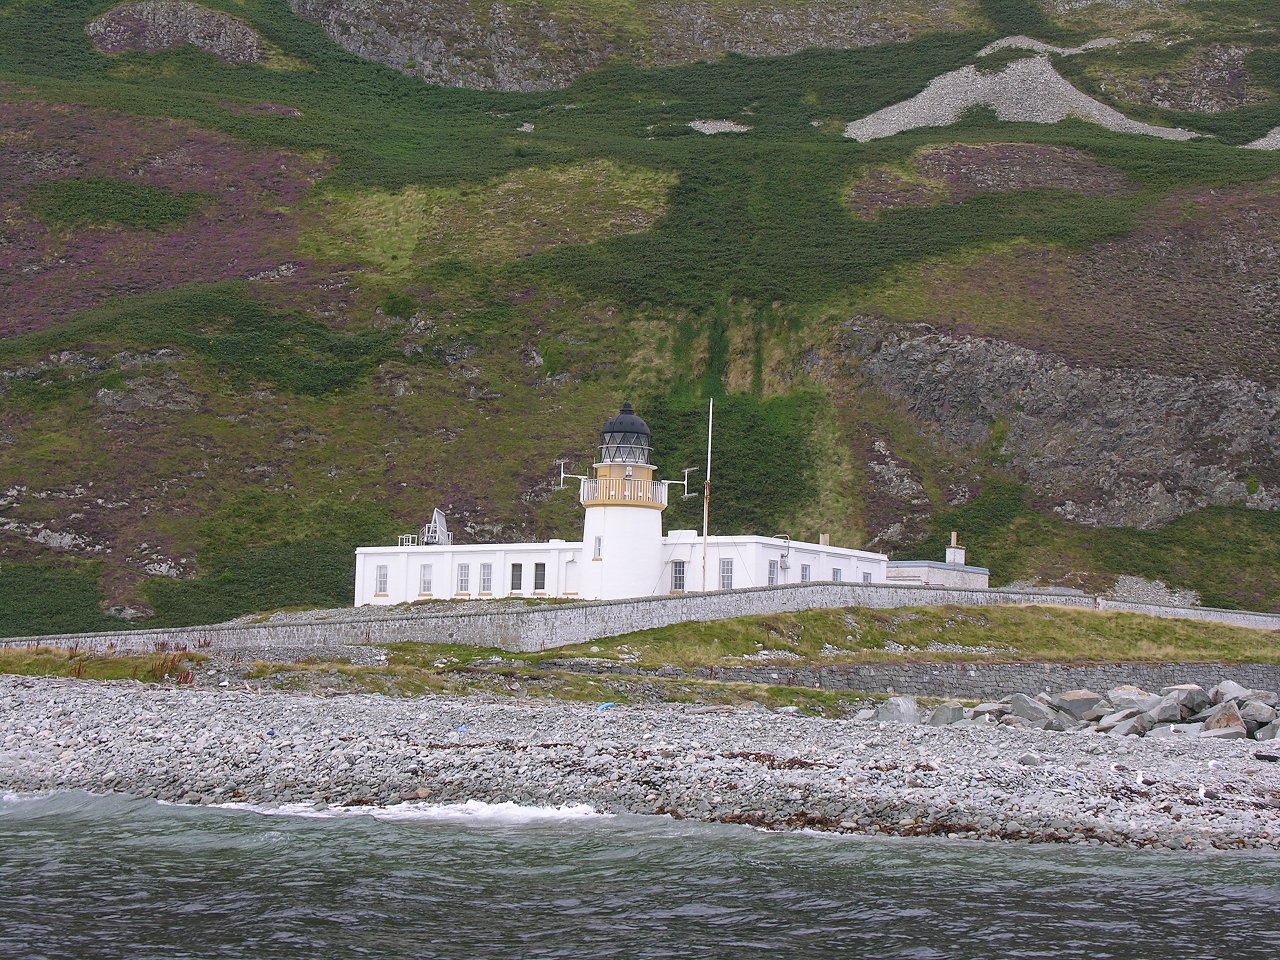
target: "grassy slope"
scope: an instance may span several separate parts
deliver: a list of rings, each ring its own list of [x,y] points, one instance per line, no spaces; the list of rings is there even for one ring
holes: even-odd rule
[[[713,665],[769,652],[832,663],[901,658],[952,661],[1062,661],[1280,662],[1280,641],[1275,633],[1189,621],[1046,607],[942,608],[891,610],[823,610],[679,625],[654,629],[554,652],[558,656],[622,657],[646,665]],[[993,652],[929,651],[931,642],[986,649]],[[905,652],[886,648],[887,642],[907,648]]]
[[[650,71],[614,68],[556,94],[504,95],[433,89],[347,55],[275,0],[210,2],[247,19],[301,69],[231,68],[195,52],[98,57],[80,27],[107,3],[72,0],[58,4],[14,3],[0,10],[0,77],[9,98],[72,103],[196,123],[258,147],[325,155],[332,171],[303,201],[300,254],[315,263],[311,287],[193,286],[121,300],[51,329],[0,343],[6,368],[79,347],[105,357],[120,349],[177,346],[186,356],[177,369],[204,404],[198,412],[149,416],[109,437],[98,427],[95,391],[130,383],[138,374],[113,371],[73,382],[54,374],[9,390],[11,446],[0,447],[0,483],[63,489],[92,476],[109,492],[136,493],[158,477],[176,477],[152,508],[103,532],[194,558],[198,581],[140,580],[114,557],[97,566],[50,570],[6,564],[0,573],[0,634],[116,625],[96,612],[103,582],[112,601],[140,596],[157,610],[156,624],[216,620],[261,607],[346,601],[350,548],[411,525],[438,501],[481,524],[527,535],[571,534],[578,520],[570,496],[549,490],[550,462],[559,455],[582,459],[602,411],[629,392],[661,426],[661,463],[671,471],[697,462],[704,396],[722,395],[722,471],[715,523],[720,532],[774,528],[862,541],[868,482],[839,450],[851,435],[900,437],[938,504],[943,462],[911,423],[873,397],[864,403],[815,380],[780,377],[826,328],[857,311],[862,293],[920,257],[957,257],[1014,240],[1080,246],[1124,231],[1165,194],[1184,185],[1257,180],[1280,173],[1280,157],[1224,147],[1117,136],[1077,122],[1051,127],[998,124],[980,115],[960,126],[856,147],[839,137],[842,122],[908,96],[998,35],[1018,32],[1069,40],[1085,28],[1050,24],[1029,2],[984,2],[991,32],[932,37],[892,47]],[[956,522],[999,579],[1079,570],[1094,581],[1131,570],[1196,587],[1218,603],[1274,608],[1277,534],[1269,516],[1213,511],[1178,526],[1175,552],[1126,531],[1082,531],[1025,508],[984,521],[982,499],[964,516],[940,518],[938,532]],[[1133,196],[1098,198],[1036,192],[913,210],[865,223],[846,214],[841,197],[863,168],[901,161],[924,143],[957,140],[1028,140],[1075,146],[1120,169],[1140,188]],[[107,222],[149,228],[183,212],[183,198],[125,197],[109,182],[82,204]],[[1200,537],[1215,550],[1224,530],[1260,547],[1254,572],[1186,561]],[[1178,118],[1181,124],[1222,130],[1238,141],[1278,122],[1276,101],[1231,118]],[[694,117],[743,117],[756,128],[748,138],[702,137],[683,125]],[[338,303],[315,291],[330,274],[348,282]],[[793,473],[815,453],[834,468],[822,477]],[[288,104],[302,117],[245,112],[254,103]],[[1070,545],[1068,564],[1027,531]],[[15,544],[17,558],[44,562],[51,555]],[[584,188],[601,209],[583,216]],[[675,509],[674,526],[694,522]]]

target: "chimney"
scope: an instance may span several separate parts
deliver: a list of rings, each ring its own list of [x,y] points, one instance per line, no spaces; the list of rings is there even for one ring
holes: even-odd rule
[[[952,531],[950,545],[946,547],[945,562],[948,564],[965,565],[966,561],[966,549],[958,544],[958,535],[956,531]]]
[[[824,533],[819,535],[819,546],[830,546],[830,534]]]

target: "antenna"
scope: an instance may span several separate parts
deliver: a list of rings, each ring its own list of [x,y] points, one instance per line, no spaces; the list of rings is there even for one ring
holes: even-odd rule
[[[581,481],[587,481],[588,477],[581,475],[569,474],[565,472],[565,466],[569,461],[563,458],[554,461],[559,468],[559,481],[557,487],[558,491],[565,489],[565,481],[568,479],[577,479]]]
[[[683,479],[678,481],[674,480],[666,480],[658,481],[667,487],[672,486],[681,486],[683,491],[681,499],[692,499],[698,495],[695,493],[690,494],[688,490],[689,484],[689,474],[696,471],[696,468],[683,468]]]
[[[713,431],[714,397],[709,399],[707,437],[707,461],[704,485],[703,514],[702,591],[707,592],[707,555],[709,508],[711,489],[712,437]]]

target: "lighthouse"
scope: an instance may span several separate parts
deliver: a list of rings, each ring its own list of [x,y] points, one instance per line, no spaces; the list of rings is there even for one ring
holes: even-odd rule
[[[654,480],[650,427],[637,415],[629,402],[624,402],[619,413],[604,424],[601,432],[598,461],[594,465],[591,476],[581,481],[580,500],[585,509],[583,545],[579,574],[582,594],[603,599],[615,599],[654,594],[659,590],[663,567],[662,513],[667,504],[667,483]]]

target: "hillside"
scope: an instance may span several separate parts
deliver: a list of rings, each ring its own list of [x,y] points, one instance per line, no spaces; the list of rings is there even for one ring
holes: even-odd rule
[[[716,532],[778,531],[930,557],[955,527],[999,583],[1028,579],[1105,589],[1122,572],[1161,579],[1215,604],[1280,611],[1280,347],[1276,307],[1280,216],[1280,10],[1262,0],[1081,4],[1074,0],[809,4],[762,0],[676,5],[589,2],[380,4],[376,21],[356,0],[7,1],[0,16],[0,634],[207,622],[272,607],[350,603],[351,548],[414,528],[441,505],[465,540],[574,535],[580,518],[572,491],[556,491],[555,459],[586,463],[598,425],[625,395],[654,424],[660,466],[669,476],[700,461],[705,396],[717,396],[720,474],[712,520]],[[673,526],[696,525],[685,503],[668,512]],[[1036,76],[1058,91],[1057,99],[1027,95]],[[434,9],[452,26],[423,40]],[[359,43],[340,24],[365,23]]]

